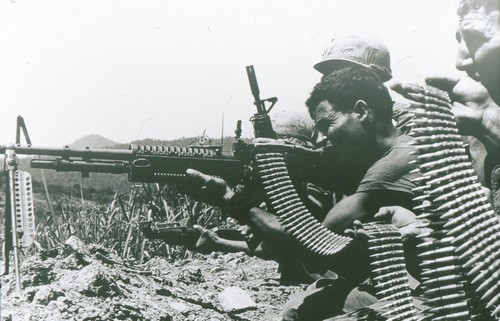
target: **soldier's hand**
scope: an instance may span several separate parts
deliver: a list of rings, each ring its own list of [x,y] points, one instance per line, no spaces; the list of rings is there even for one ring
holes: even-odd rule
[[[308,201],[309,201],[309,205],[313,207],[313,212],[317,212],[326,211],[333,207],[333,197],[331,193],[326,191],[318,185],[311,183],[305,183],[305,187],[304,185],[303,188]]]
[[[389,206],[380,208],[378,212],[374,215],[375,219],[382,220],[392,224],[398,228],[402,236],[403,241],[411,239],[417,236],[422,233],[430,232],[432,230],[422,226],[423,222],[417,218],[417,216],[411,211],[405,208],[398,206]]]
[[[261,138],[255,138],[252,143],[256,145],[285,145],[285,141],[283,139],[279,139],[267,138],[259,137]]]
[[[205,228],[199,225],[194,225],[193,227],[199,230],[201,234],[195,246],[194,250],[200,253],[204,254],[208,254],[216,250],[217,244],[218,244],[219,236],[213,231]]]
[[[464,135],[478,136],[481,131],[481,126],[483,126],[483,119],[486,110],[495,104],[491,99],[485,87],[480,83],[469,77],[454,78],[450,77],[430,77],[426,79],[426,83],[439,89],[447,91],[453,103],[453,111],[455,115],[460,133]]]
[[[414,83],[394,83],[390,88],[404,97],[408,99],[411,107],[416,108],[423,108],[426,104],[430,103],[442,106],[447,106],[449,103],[447,97],[443,96],[442,93],[434,88],[428,86],[424,86]]]
[[[193,169],[187,169],[186,171],[187,181],[180,188],[181,192],[189,195],[198,201],[201,201],[210,205],[224,208],[228,205],[229,201],[234,194],[232,188],[222,179],[207,175]]]
[[[447,92],[452,101],[460,103],[469,107],[477,108],[485,104],[489,99],[489,95],[485,87],[481,83],[476,81],[469,77],[427,77],[425,80],[427,84]]]
[[[350,229],[345,229],[344,234],[358,241],[358,243],[363,247],[361,248],[367,249],[368,247],[368,241],[370,238],[369,234],[364,230],[361,221],[357,220],[356,219],[353,223],[353,227]]]

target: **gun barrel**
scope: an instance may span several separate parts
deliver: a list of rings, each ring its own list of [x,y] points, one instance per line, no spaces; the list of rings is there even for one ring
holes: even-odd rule
[[[41,169],[50,169],[55,170],[59,172],[82,172],[107,173],[120,174],[129,173],[130,167],[128,163],[119,161],[111,162],[99,161],[101,162],[91,162],[91,163],[83,161],[71,161],[60,159],[51,160],[49,159],[31,159],[31,167]]]
[[[130,160],[134,152],[132,150],[118,149],[92,149],[88,148],[82,149],[72,149],[68,147],[59,148],[23,146],[15,146],[11,147],[7,146],[0,146],[0,152],[4,154],[7,149],[14,149],[16,154],[27,155],[34,155],[57,156],[64,158],[77,157],[84,159],[100,159],[104,160],[108,159],[117,160]]]

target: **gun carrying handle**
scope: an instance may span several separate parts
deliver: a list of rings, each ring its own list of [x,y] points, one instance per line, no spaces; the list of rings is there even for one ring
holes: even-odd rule
[[[251,89],[252,95],[253,95],[256,102],[260,102],[260,92],[257,81],[255,72],[253,64],[249,66],[246,66],[246,68],[247,74]],[[260,110],[258,110],[258,112],[263,112]],[[257,106],[258,108],[261,106]]]

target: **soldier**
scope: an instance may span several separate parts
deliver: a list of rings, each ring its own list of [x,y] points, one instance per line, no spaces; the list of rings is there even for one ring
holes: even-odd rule
[[[487,174],[491,173],[488,178],[491,182],[491,186],[493,194],[493,200],[497,213],[500,213],[500,87],[500,2],[496,0],[461,0],[458,9],[459,22],[457,36],[459,47],[456,64],[457,69],[465,71],[472,78],[480,82],[487,90],[492,100],[484,102],[479,108],[470,108],[456,103],[453,107],[461,129],[471,128],[472,134],[484,144],[488,153],[485,165]]]
[[[500,3],[496,0],[461,0],[458,9],[459,22],[456,37],[459,44],[457,53],[456,66],[458,70],[465,71],[469,77],[478,83],[472,85],[470,79],[455,79],[443,77],[433,77],[426,80],[428,84],[439,88],[448,92],[453,102],[453,108],[461,134],[472,136],[476,139],[470,141],[471,150],[475,168],[483,185],[491,189],[493,193],[493,202],[498,214],[500,206],[500,81]],[[484,147],[477,144],[475,140],[481,142]],[[397,84],[393,89],[399,92]]]
[[[465,71],[472,78],[482,83],[486,88],[492,99],[498,104],[500,103],[500,3],[496,0],[461,0],[458,9],[459,23],[457,33],[457,39],[459,43],[459,48],[456,65],[457,69]]]
[[[331,73],[316,85],[307,103],[309,111],[318,132],[318,143],[324,144],[325,152],[331,160],[330,164],[342,183],[342,192],[348,196],[339,201],[328,213],[323,223],[329,229],[340,232],[351,225],[354,220],[359,219],[365,221],[370,220],[381,206],[399,205],[412,209],[414,177],[410,172],[413,167],[410,162],[414,157],[409,155],[411,138],[403,134],[392,123],[392,101],[387,89],[375,72],[362,66],[351,66]],[[225,208],[236,218],[248,223],[271,252],[284,252],[298,255],[304,250],[274,215],[254,206],[242,192],[235,192],[223,181],[192,170],[187,170],[191,178],[191,195],[217,206]],[[290,305],[284,316],[285,320],[317,320],[343,312],[345,296],[359,291],[356,283],[339,279],[335,284],[317,289],[316,293],[327,298],[332,303],[327,305],[313,299],[300,301]],[[353,309],[375,301],[375,297],[362,291],[348,308]],[[344,267],[357,273],[355,267]],[[333,287],[340,291],[330,291]],[[309,301],[314,304],[302,304]],[[266,143],[261,140],[257,143]]]
[[[248,242],[225,239],[219,236],[213,231],[198,225],[194,226],[202,233],[193,250],[202,253],[210,253],[213,251],[218,251],[227,253],[232,252],[243,252],[249,255],[268,260],[277,260],[280,264],[279,268],[280,276],[280,283],[284,285],[302,283],[310,283],[312,280],[303,270],[299,261],[292,257],[282,257],[278,258],[271,255],[263,249],[261,245],[254,244],[256,241],[247,225],[242,228],[242,233],[248,237]],[[275,114],[272,121],[274,131],[277,133],[281,140],[286,143],[309,148],[315,148],[312,139],[312,121],[304,110],[304,112],[280,111]],[[333,198],[331,194],[323,188],[315,184],[307,182],[301,182],[299,185],[299,193],[303,196],[303,200],[310,211],[315,214],[318,219],[322,220],[328,209],[332,206]]]
[[[375,71],[380,78],[384,83],[392,79],[391,61],[389,49],[383,40],[373,35],[369,35],[365,33],[353,33],[345,34],[339,33],[333,37],[324,49],[320,61],[314,65],[314,69],[318,70],[324,78],[332,72],[349,66],[356,65],[365,67]],[[408,126],[413,116],[408,109],[410,102],[398,102],[393,103],[393,118],[397,128],[401,129],[405,134],[411,130]]]

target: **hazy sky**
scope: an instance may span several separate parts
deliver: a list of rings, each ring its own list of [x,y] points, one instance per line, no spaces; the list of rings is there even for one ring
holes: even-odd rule
[[[205,131],[213,138],[220,138],[222,113],[225,115],[225,135],[233,135],[236,119],[243,119],[244,136],[252,137],[252,129],[248,120],[254,111],[245,66],[254,64],[263,98],[278,96],[276,110],[303,109],[305,100],[320,76],[311,66],[318,61],[333,32],[347,32],[353,28],[370,31],[384,39],[391,51],[392,67],[395,79],[417,81],[428,75],[457,73],[454,67],[456,48],[455,34],[457,0],[232,0],[172,0],[166,1],[124,0],[120,1],[88,0],[75,1],[65,0],[0,0],[0,144],[13,143],[15,138],[15,117],[21,114],[25,119],[33,144],[60,147],[88,134],[99,134],[121,143],[144,138],[170,139],[185,136],[195,136]]]

